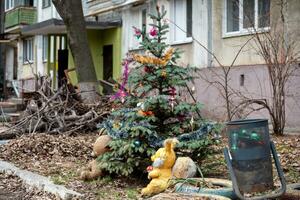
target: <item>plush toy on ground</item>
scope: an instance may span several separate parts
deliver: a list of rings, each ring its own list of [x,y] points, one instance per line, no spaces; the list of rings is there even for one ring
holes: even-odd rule
[[[164,141],[164,147],[159,149],[151,158],[153,162],[152,167],[153,165],[153,169],[149,172],[148,177],[151,181],[147,186],[147,187],[142,189],[142,195],[145,196],[157,194],[167,189],[169,185],[169,181],[172,176],[172,168],[174,164],[176,159],[176,155],[174,151],[175,146],[178,142],[178,140],[176,139],[168,139]]]
[[[97,178],[103,175],[103,174],[102,170],[98,168],[96,160],[91,161],[88,165],[87,168],[84,169],[80,174],[80,179],[83,180],[92,180]]]
[[[99,134],[100,134],[100,136],[98,137],[93,146],[93,150],[92,155],[93,157],[97,157],[100,155],[101,155],[109,150],[108,145],[111,140],[111,137],[107,135],[101,135],[103,133],[102,129]],[[86,168],[81,171],[80,175],[80,179],[85,180],[91,180],[103,175],[102,169],[101,171],[98,166],[96,160],[94,160],[90,162]]]
[[[95,142],[93,146],[93,150],[92,155],[94,157],[99,157],[97,156],[101,155],[109,150],[108,146],[107,146],[110,141],[111,141],[111,137],[107,135],[101,135],[103,136],[99,136]]]

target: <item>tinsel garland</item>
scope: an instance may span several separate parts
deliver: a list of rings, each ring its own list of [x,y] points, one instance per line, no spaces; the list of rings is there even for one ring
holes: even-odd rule
[[[108,135],[112,137],[114,139],[125,139],[129,137],[129,136],[128,132],[127,132],[122,129],[126,126],[129,128],[137,126],[142,126],[149,129],[153,128],[153,126],[146,122],[137,122],[122,124],[117,130],[113,128],[113,125],[114,121],[112,120],[107,120],[98,126],[98,128],[105,128],[107,131]],[[179,142],[189,142],[199,140],[209,134],[214,130],[215,126],[215,124],[211,123],[205,123],[205,124],[201,126],[198,130],[178,136],[177,138]],[[162,137],[160,137],[154,130],[151,135],[147,138],[148,141],[150,146],[154,148],[157,148],[162,146],[163,142],[166,138]]]
[[[125,87],[128,81],[129,71],[129,64],[133,61],[131,57],[130,58],[129,53],[126,58],[126,59],[123,60],[122,65],[123,67],[124,65],[124,70],[123,74],[122,81],[120,88],[111,98],[113,100],[120,98],[124,98],[126,95]]]
[[[171,59],[173,54],[174,50],[173,48],[169,48],[166,52],[162,59],[154,57],[146,56],[137,54],[133,54],[133,59],[137,62],[143,64],[150,64],[164,66],[162,67],[166,66]]]

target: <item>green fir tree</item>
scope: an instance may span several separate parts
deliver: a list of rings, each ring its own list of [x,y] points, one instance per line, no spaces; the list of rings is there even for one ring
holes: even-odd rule
[[[141,45],[144,50],[144,55],[133,54],[128,56],[124,61],[124,68],[123,82],[120,89],[114,97],[122,102],[122,108],[114,111],[109,119],[99,126],[106,128],[107,132],[113,139],[109,145],[110,151],[98,157],[99,167],[109,172],[127,176],[136,170],[143,171],[150,163],[150,156],[161,146],[164,139],[169,138],[176,137],[180,142],[176,151],[180,155],[186,155],[195,160],[205,157],[210,151],[208,147],[213,143],[210,134],[215,127],[213,124],[206,122],[200,117],[199,112],[202,105],[199,103],[193,103],[185,102],[180,95],[182,92],[187,90],[187,83],[191,82],[195,77],[196,68],[179,66],[176,62],[180,57],[180,50],[169,47],[165,42],[169,26],[164,18],[166,11],[161,13],[157,6],[157,15],[149,15],[154,22],[150,24],[151,28],[148,34],[145,29],[141,30],[135,28],[135,36],[142,39]],[[133,64],[136,66],[129,72],[128,65]]]

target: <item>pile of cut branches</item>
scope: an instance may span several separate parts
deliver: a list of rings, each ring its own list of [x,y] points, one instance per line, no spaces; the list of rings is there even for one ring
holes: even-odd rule
[[[21,119],[16,123],[10,125],[9,131],[16,135],[19,135],[27,133],[31,133],[42,132],[50,134],[58,134],[62,133],[67,134],[73,134],[77,132],[85,132],[95,130],[97,124],[101,122],[110,112],[113,105],[108,96],[99,96],[100,100],[96,103],[92,104],[87,104],[82,102],[80,95],[76,90],[72,84],[64,84],[55,92],[51,87],[51,80],[45,79],[38,90],[32,96],[28,102],[25,110],[22,114]]]

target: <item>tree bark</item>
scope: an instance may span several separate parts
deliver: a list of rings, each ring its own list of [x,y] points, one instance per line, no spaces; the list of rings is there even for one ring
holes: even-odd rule
[[[82,2],[79,0],[51,0],[55,6],[57,11],[62,18],[66,27],[67,32],[68,36],[68,43],[73,57],[77,75],[79,84],[79,87],[81,91],[81,95],[84,101],[88,102],[92,102],[97,100],[97,94],[96,90],[97,86],[97,79],[96,75],[93,61],[90,49],[88,42],[85,20],[83,15]]]

